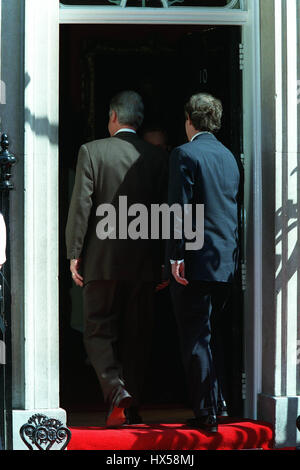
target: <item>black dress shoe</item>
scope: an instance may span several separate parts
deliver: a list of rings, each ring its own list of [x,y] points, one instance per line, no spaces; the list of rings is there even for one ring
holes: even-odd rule
[[[200,429],[210,432],[218,432],[218,426],[217,419],[216,415],[205,415],[203,416],[190,419],[187,420],[187,425],[193,428]]]
[[[131,395],[122,387],[116,387],[111,394],[109,399],[110,405],[106,420],[106,427],[120,427],[125,423],[126,419],[124,411],[126,408],[130,407],[133,399]]]
[[[132,406],[130,407],[125,409],[125,414],[126,420],[125,424],[128,425],[132,425],[143,424],[143,420],[139,413],[139,411],[138,407]]]
[[[217,412],[217,417],[228,417],[228,411],[227,406],[225,401],[222,401],[218,403]]]

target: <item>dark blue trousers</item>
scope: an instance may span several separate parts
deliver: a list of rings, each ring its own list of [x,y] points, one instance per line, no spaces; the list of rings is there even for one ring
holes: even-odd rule
[[[230,284],[198,281],[192,281],[185,287],[172,280],[170,287],[171,295],[175,313],[180,341],[182,359],[186,374],[191,403],[195,416],[198,417],[209,414],[216,414],[218,403],[224,400],[222,392],[222,384],[224,369],[224,358],[222,342],[222,331],[216,327],[216,334],[212,334],[211,319],[217,327],[219,317],[221,316],[230,294]]]

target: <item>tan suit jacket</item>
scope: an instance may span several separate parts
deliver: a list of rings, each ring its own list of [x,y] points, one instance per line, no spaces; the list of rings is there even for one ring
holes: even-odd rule
[[[142,140],[135,134],[128,132],[120,132],[115,137],[94,141],[81,146],[79,153],[74,187],[70,205],[66,229],[67,259],[82,259],[82,272],[85,284],[93,280],[135,280],[155,281],[159,279],[162,252],[161,241],[157,240],[151,240],[111,239],[101,240],[97,237],[96,230],[97,224],[101,219],[96,213],[98,206],[104,203],[110,203],[114,205],[118,219],[119,196],[127,196],[128,208],[131,204],[138,203],[143,204],[150,209],[151,203],[160,204],[166,200],[167,184],[167,154],[162,150]]]

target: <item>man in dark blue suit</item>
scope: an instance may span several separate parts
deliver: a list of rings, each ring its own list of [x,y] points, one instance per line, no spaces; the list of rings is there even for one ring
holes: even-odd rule
[[[192,406],[195,416],[188,424],[216,433],[219,415],[226,415],[226,405],[221,388],[222,362],[223,354],[218,344],[212,348],[214,339],[211,335],[211,316],[222,314],[230,292],[230,286],[233,281],[238,261],[238,206],[237,201],[239,189],[240,175],[236,161],[232,153],[218,141],[213,134],[221,128],[222,106],[220,101],[208,94],[198,94],[191,97],[185,107],[186,121],[185,127],[189,142],[173,150],[170,159],[169,192],[169,205],[178,204],[183,208],[192,207],[192,223],[194,232],[204,229],[202,248],[197,244],[188,243],[184,235],[178,239],[174,235],[168,244],[168,256],[172,269],[171,294],[180,337],[182,357],[186,373]],[[204,205],[204,219],[200,228],[196,215],[198,205]]]

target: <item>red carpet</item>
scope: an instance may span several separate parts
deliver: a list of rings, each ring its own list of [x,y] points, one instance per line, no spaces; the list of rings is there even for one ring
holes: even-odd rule
[[[265,423],[249,420],[240,420],[236,422],[232,421],[225,424],[219,425],[218,433],[213,434],[189,428],[185,425],[181,424],[167,424],[128,426],[121,429],[107,429],[103,427],[71,427],[72,438],[67,450],[223,450],[250,449],[261,448],[266,450],[272,448],[273,432],[271,425]]]

